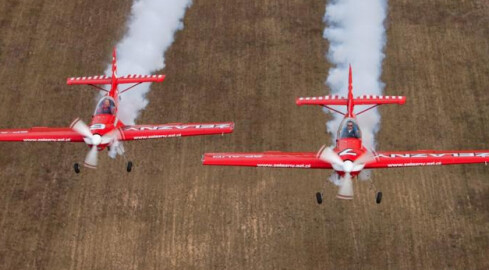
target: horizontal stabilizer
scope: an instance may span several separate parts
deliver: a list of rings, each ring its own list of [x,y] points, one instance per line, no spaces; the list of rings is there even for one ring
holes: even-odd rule
[[[134,74],[132,75],[128,75],[121,77],[117,78],[117,82],[120,84],[136,83],[151,82],[160,82],[164,81],[165,77],[165,75],[138,75]]]
[[[112,77],[103,75],[98,76],[80,77],[72,77],[67,79],[67,85],[89,85],[94,84],[92,85],[107,84],[112,84]],[[121,77],[116,78],[116,83],[119,84],[140,83],[147,82],[161,82],[165,79],[165,75],[141,75],[131,74],[133,75],[128,75]]]
[[[296,99],[296,104],[300,106],[305,105],[347,105],[347,98],[343,97],[344,96],[332,95],[326,95],[328,96],[310,97],[300,97]]]
[[[389,96],[367,95],[363,95],[353,99],[353,105],[365,105],[398,104],[403,104],[407,101],[405,96]],[[328,96],[308,97],[300,97],[296,99],[296,104],[300,106],[305,105],[342,105],[346,106],[348,104],[348,100],[346,97],[335,95],[326,95]]]
[[[80,77],[72,77],[67,79],[67,84],[70,85],[75,85],[94,84],[111,84],[112,80],[110,76],[100,75],[100,76]]]

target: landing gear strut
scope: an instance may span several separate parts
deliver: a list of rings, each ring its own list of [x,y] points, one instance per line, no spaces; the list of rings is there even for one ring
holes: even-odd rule
[[[131,172],[132,171],[132,167],[133,165],[132,161],[128,161],[127,166],[127,172]]]
[[[318,204],[322,204],[323,200],[323,196],[322,193],[318,192],[316,194],[316,199]]]
[[[78,163],[74,163],[73,167],[76,174],[80,173],[80,167]]]

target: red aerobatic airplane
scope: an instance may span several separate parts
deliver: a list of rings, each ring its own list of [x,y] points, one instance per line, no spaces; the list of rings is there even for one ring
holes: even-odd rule
[[[107,93],[97,104],[90,127],[79,119],[74,120],[70,127],[62,128],[35,127],[28,129],[8,129],[0,130],[0,141],[41,142],[84,142],[91,148],[86,157],[84,165],[89,168],[96,168],[98,151],[109,149],[110,155],[113,159],[118,154],[123,155],[124,151],[121,141],[177,137],[231,133],[234,128],[234,123],[230,122],[214,123],[191,123],[187,124],[177,123],[158,125],[125,125],[117,118],[118,105],[121,94],[144,82],[161,82],[165,79],[165,75],[129,75],[117,78],[116,50],[114,47],[112,63],[112,76],[75,77],[67,79],[67,85],[89,85]],[[134,84],[123,90],[117,89],[119,84]],[[73,167],[76,173],[80,173],[80,166],[76,162]],[[131,172],[132,164],[130,160],[127,164],[127,171]],[[110,85],[110,91],[96,85]]]
[[[475,150],[467,151],[435,151],[431,150],[413,151],[371,152],[362,145],[361,132],[357,123],[356,116],[382,104],[404,104],[407,99],[403,96],[387,96],[365,95],[354,98],[352,92],[352,74],[350,66],[349,75],[348,98],[339,96],[303,97],[296,99],[296,105],[318,105],[345,116],[338,130],[336,143],[335,147],[322,147],[318,153],[312,152],[282,152],[274,151],[259,153],[206,153],[203,157],[203,165],[243,166],[262,167],[285,168],[333,169],[339,177],[340,186],[337,198],[344,199],[353,199],[352,177],[353,179],[364,169],[392,168],[422,166],[479,163],[487,163],[489,159],[489,150],[479,151]],[[354,105],[371,105],[368,108],[355,114]],[[347,112],[343,113],[330,107],[332,105],[346,106]],[[376,196],[376,202],[380,203],[383,194],[379,191]],[[318,203],[322,203],[322,194],[317,192],[316,196]]]

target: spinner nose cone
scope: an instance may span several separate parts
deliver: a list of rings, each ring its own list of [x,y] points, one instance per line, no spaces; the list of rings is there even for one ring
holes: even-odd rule
[[[93,145],[94,145],[98,146],[101,142],[102,140],[100,135],[99,134],[95,134],[94,136],[93,134],[92,141]]]
[[[352,171],[354,166],[353,164],[354,163],[349,160],[345,160],[347,161],[344,161],[343,166],[344,172],[348,173]]]

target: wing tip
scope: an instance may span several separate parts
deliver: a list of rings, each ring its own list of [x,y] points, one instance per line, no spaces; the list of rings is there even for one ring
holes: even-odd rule
[[[208,162],[209,153],[204,153],[201,158],[202,165],[206,165],[210,164]]]

